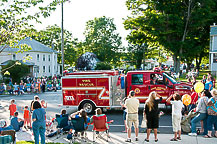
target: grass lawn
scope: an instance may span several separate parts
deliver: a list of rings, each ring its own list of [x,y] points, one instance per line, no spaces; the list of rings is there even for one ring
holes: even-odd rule
[[[199,76],[195,79],[200,82],[202,79],[204,74],[205,75],[206,75],[207,78],[207,74],[211,72],[208,70],[202,70],[200,71],[199,72]],[[184,75],[180,76],[179,81],[186,82],[187,82],[186,75],[187,74],[182,74]],[[215,75],[214,78],[216,79]],[[214,84],[217,85],[217,83]],[[217,81],[216,80],[216,82],[217,82]]]

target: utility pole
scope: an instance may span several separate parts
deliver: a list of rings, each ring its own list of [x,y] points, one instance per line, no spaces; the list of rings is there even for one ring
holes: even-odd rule
[[[62,34],[61,39],[61,46],[62,60],[62,75],[63,77],[64,65],[64,35],[63,22],[63,2],[61,3],[62,15],[61,28],[61,36]]]

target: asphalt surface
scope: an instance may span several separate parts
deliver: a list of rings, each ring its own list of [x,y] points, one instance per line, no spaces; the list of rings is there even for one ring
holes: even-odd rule
[[[22,115],[21,106],[25,106],[26,105],[30,106],[30,104],[36,94],[26,94],[17,96],[4,95],[0,95],[1,103],[1,105],[5,108],[0,110],[1,113],[0,118],[9,119],[9,112],[8,108],[11,99],[15,99],[18,110],[20,113],[20,117],[22,117]],[[55,114],[60,113],[61,109],[65,108],[67,107],[62,106],[62,99],[61,90],[60,90],[56,92],[48,92],[37,94],[40,98],[40,100],[44,99],[48,104],[48,108],[46,110],[46,114],[48,119],[55,117]],[[108,120],[114,120],[114,121],[110,126],[110,131],[113,132],[120,132],[124,131],[125,127],[124,126],[122,110],[108,110],[106,113]],[[160,133],[165,134],[172,134],[172,121],[170,111],[166,111],[166,109],[160,109],[166,113],[164,115],[160,117],[159,125],[159,129]],[[139,114],[139,123],[140,125],[143,118],[142,113],[142,109],[140,109]],[[72,113],[77,110],[72,108],[67,108],[67,113]],[[144,128],[140,128],[140,132],[144,132]],[[92,128],[90,125],[89,129],[91,130]]]

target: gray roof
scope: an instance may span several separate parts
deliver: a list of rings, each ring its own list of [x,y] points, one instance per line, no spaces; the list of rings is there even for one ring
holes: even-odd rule
[[[32,49],[28,51],[32,52],[30,51],[34,52],[32,51],[36,52],[40,52],[57,53],[57,51],[52,49],[37,41],[33,39],[26,37],[28,38],[24,38],[26,39],[20,41],[19,43],[18,41],[18,45],[21,44],[26,44],[30,46],[31,46]],[[19,50],[18,48],[14,48],[8,47],[4,49],[4,52],[15,52]]]
[[[24,62],[21,60],[19,60],[20,63],[30,66],[34,66],[36,64],[33,62]],[[0,64],[0,66],[5,66],[6,65],[11,61],[13,60],[8,60]]]

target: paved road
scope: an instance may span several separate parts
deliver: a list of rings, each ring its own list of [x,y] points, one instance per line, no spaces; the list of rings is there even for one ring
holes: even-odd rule
[[[47,103],[48,101],[48,108],[46,109],[48,118],[53,117],[54,117],[56,113],[60,113],[60,110],[65,107],[62,106],[62,102],[61,91],[57,91],[59,92],[47,92],[37,95],[41,98],[39,99],[44,99]],[[30,105],[30,104],[34,97],[34,94],[30,95],[25,94],[27,95],[15,96],[0,96],[1,101],[1,105],[5,108],[0,110],[1,113],[0,118],[4,118],[8,119],[9,115],[8,107],[10,99],[15,99],[18,107],[18,111],[19,111],[21,115],[19,116],[22,116],[21,106]],[[119,132],[124,130],[124,125],[122,115],[122,111],[120,110],[108,110],[106,114],[108,118],[108,120],[114,120],[114,123],[110,125],[110,131],[113,132]],[[161,134],[162,133],[167,134],[172,133],[171,116],[170,114],[166,114],[160,117],[160,126],[159,130]],[[74,112],[77,109],[67,108],[67,112],[70,113]],[[139,113],[139,119],[141,125],[142,117],[142,110],[140,110]],[[141,127],[140,132],[145,131]],[[91,125],[88,129],[92,129]],[[161,109],[164,111],[165,111],[165,109]]]

